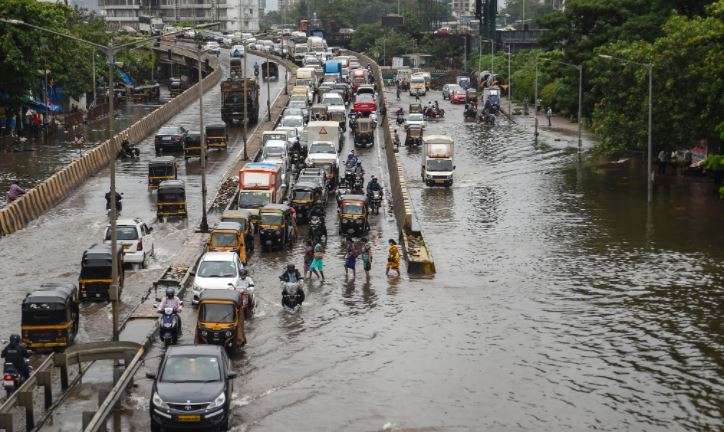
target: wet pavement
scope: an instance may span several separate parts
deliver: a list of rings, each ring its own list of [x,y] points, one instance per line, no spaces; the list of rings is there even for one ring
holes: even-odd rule
[[[248,341],[245,351],[233,359],[238,376],[232,402],[234,431],[318,430],[323,431],[422,430],[426,431],[535,430],[572,430],[721,431],[723,375],[721,318],[724,276],[724,203],[712,198],[709,184],[671,180],[656,187],[654,206],[647,209],[642,171],[625,165],[604,168],[578,163],[575,138],[557,141],[555,135],[543,133],[536,144],[529,124],[509,125],[503,118],[492,128],[462,122],[462,109],[440,99],[447,119],[427,126],[426,134],[445,133],[456,139],[456,181],[451,189],[426,188],[420,180],[420,152],[401,148],[399,155],[405,166],[410,194],[438,269],[435,279],[385,278],[386,238],[398,236],[390,208],[372,219],[373,268],[371,280],[345,281],[341,240],[337,235],[335,205],[330,204],[327,215],[330,237],[325,264],[326,282],[307,282],[308,301],[292,314],[280,309],[278,276],[287,262],[303,263],[299,242],[288,252],[252,256],[248,268],[257,285],[257,312],[246,328]],[[8,304],[18,304],[21,294],[49,277],[75,279],[82,248],[63,248],[62,244],[85,244],[99,237],[104,222],[102,193],[108,182],[93,178],[74,197],[27,229],[0,241],[3,259],[15,265],[2,270]],[[139,374],[136,389],[124,409],[123,430],[149,430],[148,402],[151,381],[141,378],[146,371],[154,371],[162,354],[156,343]],[[145,173],[130,164],[121,168],[126,196],[137,196],[129,210],[152,218],[152,196],[145,191]],[[187,232],[184,224],[157,224],[158,268],[174,253]],[[362,151],[365,170],[386,177],[383,151],[377,146]],[[185,308],[183,343],[193,343],[194,308]],[[88,233],[67,228],[68,221],[89,226]],[[192,124],[195,108],[178,116]],[[17,309],[11,308],[5,319],[17,323]],[[212,154],[212,172],[224,163]],[[107,327],[107,316],[92,323]]]

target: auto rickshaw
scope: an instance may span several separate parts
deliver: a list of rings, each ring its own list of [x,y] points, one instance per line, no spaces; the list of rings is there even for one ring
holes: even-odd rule
[[[164,218],[172,216],[177,216],[181,218],[186,218],[187,214],[185,190],[185,183],[181,180],[165,180],[160,183],[158,187],[157,198],[157,219],[162,222]]]
[[[239,223],[230,221],[220,222],[212,229],[207,245],[207,251],[214,252],[236,252],[239,256],[240,261],[245,264],[248,260],[248,256],[246,252],[246,239],[242,227]]]
[[[422,143],[423,129],[421,125],[413,124],[406,128],[406,132],[405,143],[406,146],[420,146]]]
[[[246,250],[250,254],[254,249],[254,236],[255,228],[252,219],[251,211],[246,210],[226,210],[222,213],[221,220],[223,223],[228,221],[235,222],[240,224],[244,233]]]
[[[275,63],[270,61],[266,61],[261,64],[260,68],[263,81],[277,81],[279,78],[278,65]]]
[[[361,117],[357,119],[357,123],[355,129],[352,131],[353,135],[353,140],[355,147],[370,147],[374,145],[374,128],[372,119],[369,117]]]
[[[195,331],[195,343],[221,345],[231,354],[237,351],[246,344],[244,325],[245,316],[244,309],[244,300],[241,292],[231,289],[206,289],[199,296],[197,323]]]
[[[310,108],[310,120],[315,121],[324,121],[328,119],[328,108],[326,105],[316,104]]]
[[[410,105],[409,103],[409,108],[408,113],[410,114],[417,113],[421,113],[423,112],[422,105],[419,103],[411,103]]]
[[[112,281],[112,255],[110,245],[104,244],[94,244],[83,253],[79,278],[80,299],[83,300],[89,299],[110,300],[110,295],[109,291]],[[117,271],[118,279],[118,295],[120,296],[124,280],[124,269],[123,250],[119,247],[116,252]]]
[[[310,211],[313,205],[317,204],[326,205],[326,190],[319,184],[312,180],[307,181],[297,181],[297,182],[292,189],[290,204],[296,211],[296,217],[298,222],[310,220]]]
[[[77,287],[71,283],[49,283],[40,285],[40,289],[27,294],[22,303],[21,316],[21,334],[22,342],[29,348],[36,351],[50,349],[61,350],[71,345],[77,335],[79,326],[79,299]]]
[[[222,123],[218,124],[211,124],[205,127],[205,137],[207,149],[221,149],[226,150],[228,145],[228,137],[225,124]]]
[[[296,236],[296,222],[293,218],[290,206],[283,204],[268,204],[260,209],[260,218],[259,233],[262,249],[262,251],[280,250],[291,246]]]
[[[184,151],[184,160],[187,160],[192,157],[200,157],[201,153],[201,134],[198,132],[189,132],[183,145]]]
[[[172,156],[164,156],[152,160],[149,164],[148,171],[148,189],[157,189],[160,182],[167,180],[173,180],[177,179],[177,174],[178,167],[174,157]]]
[[[169,88],[170,96],[173,97],[180,95],[184,90],[182,80],[179,78],[170,78],[168,88]]]
[[[340,196],[338,211],[339,221],[339,235],[360,235],[366,233],[371,229],[368,220],[368,207],[366,195],[352,194]]]
[[[334,110],[332,111],[328,111],[327,117],[329,121],[335,121],[339,122],[339,126],[344,134],[346,132],[347,126],[347,122],[346,115],[344,110]]]

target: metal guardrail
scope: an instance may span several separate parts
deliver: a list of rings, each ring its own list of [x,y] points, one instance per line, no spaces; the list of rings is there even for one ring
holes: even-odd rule
[[[34,391],[35,387],[44,387],[44,409],[47,410],[51,408],[53,404],[52,393],[52,378],[51,374],[54,363],[54,354],[51,354],[37,367],[32,375],[11,395],[7,399],[0,407],[0,430],[4,430],[10,432],[14,431],[14,415],[11,411],[18,406],[25,407],[25,427],[26,431],[31,431],[35,426],[34,397]],[[63,391],[67,390],[64,386]],[[65,384],[67,388],[67,382]]]

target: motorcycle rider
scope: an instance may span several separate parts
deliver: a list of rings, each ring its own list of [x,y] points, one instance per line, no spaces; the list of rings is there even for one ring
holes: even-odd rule
[[[132,158],[134,155],[134,150],[131,146],[127,138],[124,138],[121,143],[121,152],[120,156],[126,158]]]
[[[27,349],[21,342],[20,336],[14,333],[10,338],[8,345],[4,347],[1,356],[5,361],[13,364],[24,381],[30,376],[30,371],[26,361],[30,356],[30,353]]]
[[[157,310],[160,313],[164,313],[165,308],[172,308],[173,312],[177,315],[178,325],[178,334],[181,335],[181,331],[182,327],[180,314],[183,308],[182,302],[176,294],[174,288],[168,287],[165,292],[165,296],[160,303]]]
[[[298,139],[294,139],[291,146],[290,147],[289,151],[290,155],[292,155],[296,154],[298,157],[299,164],[303,161],[302,158],[302,148],[300,143]]]
[[[301,305],[305,298],[305,295],[299,283],[302,279],[301,275],[297,269],[296,269],[294,264],[287,264],[286,270],[279,278],[284,284],[282,292],[282,305],[292,308],[298,305]],[[294,284],[296,291],[292,292],[288,291],[288,283]]]
[[[120,193],[116,192],[115,194],[116,210],[117,212],[121,212],[122,196]],[[111,193],[110,190],[105,194],[106,205],[106,209],[110,210],[111,207],[110,202]]]
[[[379,183],[377,179],[374,175],[372,175],[370,180],[367,185],[367,192],[368,200],[371,201],[373,193],[373,192],[377,191],[380,193],[380,197],[381,197],[383,192],[382,187]]]
[[[257,78],[259,74],[259,67],[258,62],[255,62],[254,67],[254,74]]]
[[[357,164],[359,160],[356,154],[354,149],[352,149],[348,155],[347,158],[345,165],[348,168],[353,169]]]
[[[245,269],[241,269],[239,273],[240,277],[240,284],[237,288],[244,292],[253,292],[255,285],[253,279],[248,275],[248,271]]]
[[[356,165],[354,168],[354,173],[356,177],[363,177],[365,173],[365,172],[362,166],[362,162],[358,160],[357,159]]]

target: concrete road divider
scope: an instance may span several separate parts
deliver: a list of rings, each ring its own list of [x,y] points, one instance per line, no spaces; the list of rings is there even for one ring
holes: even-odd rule
[[[23,228],[30,222],[64,200],[71,191],[116,158],[122,142],[125,136],[133,143],[140,141],[152,133],[197,98],[199,84],[205,92],[216,85],[222,76],[216,57],[211,57],[208,63],[211,69],[201,83],[197,83],[116,135],[103,142],[44,181],[13,202],[0,210],[0,236],[10,234]],[[183,48],[173,47],[175,53],[185,56],[196,64],[197,58],[194,52]]]

